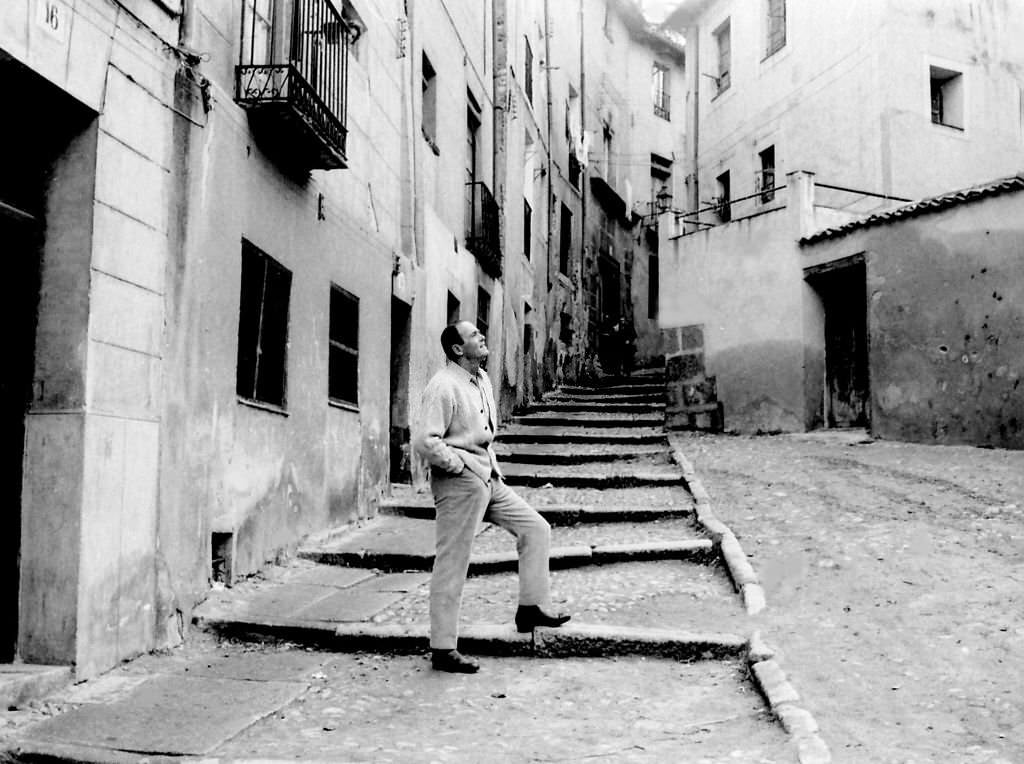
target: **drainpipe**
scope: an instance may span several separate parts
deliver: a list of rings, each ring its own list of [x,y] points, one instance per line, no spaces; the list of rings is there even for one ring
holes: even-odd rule
[[[699,140],[700,118],[700,81],[699,26],[691,26],[687,42],[687,48],[692,47],[692,57],[689,49],[686,54],[686,60],[689,77],[691,81],[691,91],[693,95],[692,112],[691,142],[692,146],[692,177],[690,202],[690,210],[700,210],[699,177]]]
[[[554,234],[553,182],[552,173],[553,168],[552,149],[552,119],[553,107],[551,83],[550,38],[550,13],[549,0],[544,0],[543,10],[544,18],[544,56],[546,95],[546,176],[547,180],[546,189],[546,207],[547,211],[546,222],[547,229],[546,244],[546,280],[553,286],[558,278],[553,278],[552,267],[552,249]],[[552,311],[549,323],[549,332],[554,324],[554,315],[556,311]],[[553,287],[549,294],[554,291]]]
[[[580,326],[586,326],[589,330],[589,316],[587,306],[588,292],[586,288],[587,224],[588,195],[587,190],[587,163],[581,163],[579,180],[581,196],[581,243],[578,281]],[[580,141],[584,141],[586,120],[586,82],[585,49],[583,42],[585,35],[584,16],[585,0],[580,0],[578,13],[579,21],[579,81]],[[589,365],[590,357],[585,357],[584,363]],[[591,354],[596,348],[588,348]]]

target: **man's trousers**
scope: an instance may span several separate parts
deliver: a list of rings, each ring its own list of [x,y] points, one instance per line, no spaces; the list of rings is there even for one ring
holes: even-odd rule
[[[435,537],[435,557],[430,587],[431,649],[455,649],[457,645],[459,616],[462,593],[468,570],[473,541],[481,521],[491,522],[509,531],[517,538],[520,605],[549,606],[549,568],[550,526],[536,511],[494,475],[486,483],[467,468],[456,476],[434,471],[431,484],[436,510]]]

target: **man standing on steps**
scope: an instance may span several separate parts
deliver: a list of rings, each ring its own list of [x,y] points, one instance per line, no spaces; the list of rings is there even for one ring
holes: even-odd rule
[[[549,571],[550,526],[539,514],[505,484],[492,445],[496,423],[496,412],[491,384],[481,365],[488,355],[485,337],[473,324],[463,321],[448,325],[441,334],[441,343],[448,362],[430,381],[424,391],[419,425],[414,436],[414,448],[431,464],[431,484],[436,510],[435,537],[435,557],[430,587],[430,640],[432,667],[437,670],[462,673],[476,673],[480,665],[457,651],[459,611],[473,543],[480,521],[491,521],[516,536],[519,561],[519,605],[515,617],[516,628],[524,633],[538,626],[561,626],[570,616],[550,614]]]

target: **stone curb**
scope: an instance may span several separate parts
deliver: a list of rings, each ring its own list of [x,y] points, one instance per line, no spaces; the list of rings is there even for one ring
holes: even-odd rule
[[[635,561],[666,560],[687,560],[704,563],[715,559],[714,545],[710,540],[697,539],[678,542],[667,542],[556,547],[550,550],[549,565],[552,570]],[[320,564],[372,569],[388,572],[415,571],[431,571],[434,555],[367,552],[332,552],[313,549],[300,549],[297,557]],[[471,557],[469,575],[481,575],[518,570],[518,557],[516,553],[497,552],[486,554],[475,554]]]
[[[774,657],[774,652],[763,640],[759,632],[755,631],[748,640],[747,662],[752,681],[765,700],[773,714],[797,746],[799,764],[831,764],[832,758],[828,747],[819,734],[819,728],[811,713],[797,705],[801,698]]]
[[[672,446],[671,451],[672,457],[682,472],[683,479],[695,501],[697,523],[715,542],[734,586],[741,596],[748,615],[755,615],[767,607],[763,589],[741,546],[732,531],[714,515],[709,496],[691,463],[679,448]]]
[[[566,526],[589,523],[622,522],[643,522],[660,519],[673,518],[689,518],[695,514],[691,508],[666,507],[634,509],[628,508],[611,508],[544,505],[535,505],[534,507],[552,526]],[[434,503],[404,503],[398,500],[387,500],[381,507],[380,514],[404,516],[416,519],[434,519]]]
[[[748,652],[749,642],[741,636],[724,633],[694,633],[681,631],[583,624],[569,625],[556,629],[538,628],[531,633],[518,633],[512,624],[478,624],[461,627],[459,637],[460,646],[475,654],[495,656],[582,657],[639,655],[686,661],[743,657]],[[194,618],[195,625],[223,636],[272,638],[344,652],[371,652],[401,654],[425,653],[429,637],[429,624],[402,625],[357,623],[348,624],[290,623],[275,619],[250,618],[244,621],[216,614]]]

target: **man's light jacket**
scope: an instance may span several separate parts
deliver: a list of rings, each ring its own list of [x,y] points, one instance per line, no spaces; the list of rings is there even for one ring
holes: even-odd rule
[[[496,410],[491,383],[485,371],[481,368],[475,376],[458,364],[449,361],[430,381],[424,390],[419,421],[414,437],[414,449],[436,469],[456,475],[465,467],[486,483],[493,473],[501,474],[492,445],[496,423]]]

